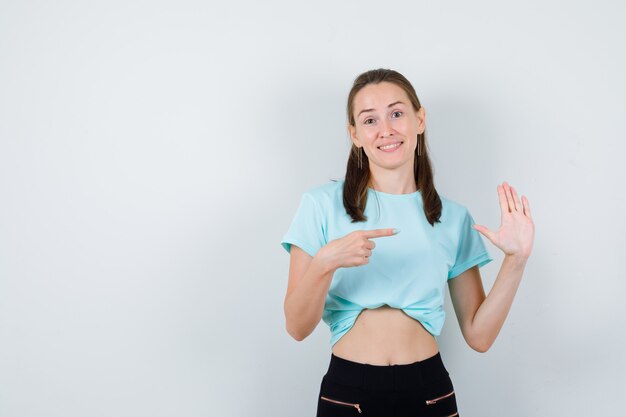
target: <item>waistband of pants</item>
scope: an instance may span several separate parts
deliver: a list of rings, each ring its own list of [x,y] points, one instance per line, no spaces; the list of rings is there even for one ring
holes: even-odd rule
[[[408,364],[376,365],[354,362],[337,356],[332,353],[328,369],[324,377],[333,382],[369,390],[406,390],[427,385],[431,381],[448,377],[449,374],[443,363],[440,352],[424,360]]]

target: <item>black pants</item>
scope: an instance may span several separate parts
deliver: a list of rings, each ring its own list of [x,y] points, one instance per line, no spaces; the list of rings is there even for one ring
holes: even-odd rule
[[[330,364],[321,384],[316,417],[337,417],[350,416],[373,417],[418,417],[422,416],[435,417],[459,417],[453,385],[439,352],[434,356],[411,364],[389,365],[373,365],[354,362],[331,354]]]

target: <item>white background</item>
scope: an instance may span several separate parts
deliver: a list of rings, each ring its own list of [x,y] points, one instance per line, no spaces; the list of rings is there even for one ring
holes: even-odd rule
[[[254,2],[132,1],[0,1],[0,417],[198,416],[314,416],[320,382],[330,360],[329,331],[323,321],[311,336],[298,343],[286,333],[283,310],[289,257],[279,245],[305,189],[344,175],[350,142],[346,130],[345,102],[353,79],[365,70],[382,67],[398,70],[412,82],[427,113],[427,136],[438,192],[467,206],[478,223],[494,229],[500,225],[496,185],[507,180],[529,198],[537,229],[534,250],[505,325],[491,350],[481,355],[464,343],[447,294],[447,320],[438,342],[455,386],[460,413],[465,417],[586,415],[616,415],[622,412],[626,302],[622,259],[625,246],[624,117],[626,110],[625,9],[621,2],[381,1]],[[485,239],[494,261],[481,269],[486,291],[492,288],[503,254]]]

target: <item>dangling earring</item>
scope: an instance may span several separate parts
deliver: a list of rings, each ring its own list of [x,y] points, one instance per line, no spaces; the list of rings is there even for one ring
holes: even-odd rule
[[[420,136],[422,135],[418,134],[417,137],[417,155],[419,156],[421,155],[420,148]]]

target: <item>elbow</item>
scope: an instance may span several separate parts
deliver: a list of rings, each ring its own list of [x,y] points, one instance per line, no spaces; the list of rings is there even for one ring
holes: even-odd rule
[[[467,341],[468,345],[475,351],[480,353],[484,353],[488,351],[491,347],[492,343],[487,340],[475,337]]]
[[[485,353],[486,352],[490,349],[491,345],[490,343],[482,342],[476,342],[471,344],[470,343],[470,347],[477,352],[481,353]]]
[[[287,319],[285,323],[285,328],[288,334],[294,339],[299,342],[303,340],[309,335],[305,333],[301,329],[296,326],[297,327],[294,327],[294,323],[288,319]]]
[[[302,334],[303,333],[296,328],[294,328],[294,326],[293,321],[289,319],[289,315],[288,315],[286,307],[286,302],[285,304],[285,329],[288,334],[294,339],[297,341],[301,341],[305,339],[306,336]]]
[[[294,339],[299,342],[304,340],[306,337],[306,335],[303,335],[303,334],[293,330],[287,325],[286,328],[287,333]]]
[[[285,306],[284,310],[285,316],[285,328],[287,332],[291,337],[297,341],[301,341],[308,337],[312,333],[314,329],[301,320],[301,317],[289,311],[287,304],[285,301]]]
[[[489,347],[485,345],[470,345],[473,350],[480,353],[484,353],[488,351]]]
[[[297,335],[292,335],[292,338],[297,341],[300,342],[304,340],[305,338],[306,337],[302,337]]]

